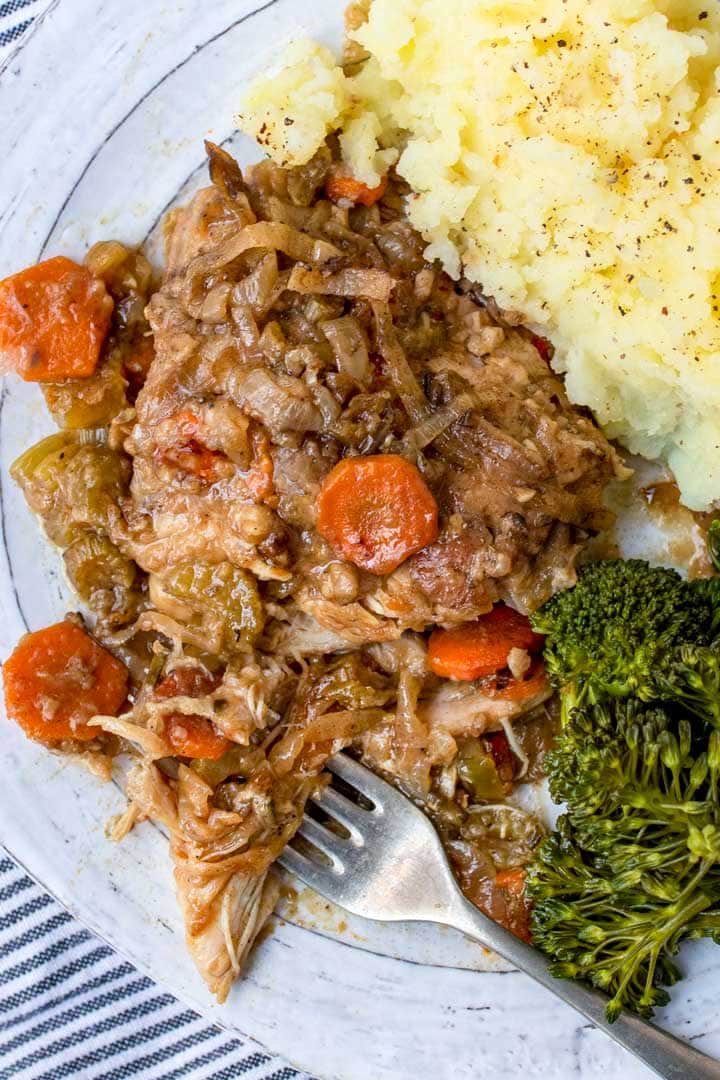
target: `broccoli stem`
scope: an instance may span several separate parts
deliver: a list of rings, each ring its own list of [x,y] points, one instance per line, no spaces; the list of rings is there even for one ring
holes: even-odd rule
[[[607,1008],[608,1020],[615,1020],[622,1010],[628,986],[643,965],[647,963],[647,971],[644,983],[644,991],[640,999],[641,1006],[652,1007],[654,985],[657,966],[661,954],[666,948],[671,955],[677,950],[677,943],[672,941],[678,933],[686,929],[688,922],[706,908],[712,899],[706,893],[698,893],[694,900],[690,898],[713,864],[707,861],[700,869],[676,902],[668,907],[669,914],[661,925],[657,927],[657,913],[654,909],[641,920],[653,923],[643,937],[630,946],[624,965],[625,971],[616,991]]]

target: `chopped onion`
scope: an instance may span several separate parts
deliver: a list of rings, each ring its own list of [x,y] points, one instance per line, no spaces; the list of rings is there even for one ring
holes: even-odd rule
[[[250,414],[260,420],[271,433],[291,431],[306,432],[321,431],[323,427],[322,413],[317,405],[312,401],[306,384],[299,379],[289,376],[275,376],[263,368],[257,367],[249,371],[239,370],[230,391]]]
[[[264,319],[277,298],[276,287],[279,276],[278,260],[276,251],[271,251],[262,257],[250,274],[232,288],[232,304],[249,305],[255,318]]]
[[[404,449],[411,453],[415,453],[423,449],[431,443],[441,435],[476,404],[475,396],[470,390],[458,395],[447,405],[433,413],[407,432],[403,440]]]
[[[358,320],[353,316],[345,316],[340,318],[321,322],[320,327],[331,345],[339,371],[350,376],[361,384],[369,384],[372,374],[365,335]]]

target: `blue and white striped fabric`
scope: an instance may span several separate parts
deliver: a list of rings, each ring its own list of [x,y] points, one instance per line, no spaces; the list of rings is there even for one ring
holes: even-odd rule
[[[273,1055],[259,1051],[255,1045],[208,1023],[145,977],[77,922],[0,850],[0,1080],[130,1080],[312,1080]],[[0,0],[0,64],[17,49],[34,20],[50,5],[48,0]]]
[[[0,854],[0,1080],[127,1080],[181,1080],[311,1080],[307,1076],[250,1043],[210,1025],[139,972],[78,923],[8,858]]]
[[[48,7],[49,0],[0,0],[0,63],[18,44],[37,16]]]

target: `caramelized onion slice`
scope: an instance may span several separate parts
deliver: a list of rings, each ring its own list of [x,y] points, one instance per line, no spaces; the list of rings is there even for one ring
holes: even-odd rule
[[[259,248],[280,251],[292,259],[315,266],[327,263],[330,259],[342,257],[342,252],[333,245],[324,240],[318,239],[282,223],[261,221],[247,226],[214,249],[193,259],[186,272],[187,278],[192,281],[218,271],[248,251]]]
[[[328,274],[318,270],[310,270],[295,265],[291,274],[288,287],[291,291],[307,294],[319,294],[353,298],[366,298],[387,303],[396,283],[394,278],[387,271],[361,268],[347,268],[334,273]]]
[[[460,418],[478,403],[475,396],[470,390],[459,394],[447,405],[439,409],[408,431],[403,440],[404,448],[411,453],[420,451],[433,442]]]
[[[372,300],[372,309],[376,324],[377,348],[383,359],[386,375],[395,388],[408,414],[415,424],[419,424],[428,414],[428,402],[409,364],[404,351],[396,335],[391,311],[386,302]]]
[[[353,315],[347,315],[340,318],[321,322],[320,327],[331,345],[339,371],[348,375],[362,385],[368,384],[372,377],[372,369],[369,359],[367,343],[364,332],[358,320]]]

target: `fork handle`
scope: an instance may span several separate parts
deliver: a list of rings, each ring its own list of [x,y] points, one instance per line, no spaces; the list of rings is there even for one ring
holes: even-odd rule
[[[444,921],[496,952],[579,1011],[595,1025],[666,1080],[720,1080],[720,1062],[710,1058],[691,1046],[633,1014],[624,1012],[612,1025],[605,1017],[606,996],[577,981],[556,978],[550,973],[547,959],[540,951],[523,942],[481,913],[458,892],[457,901]]]

